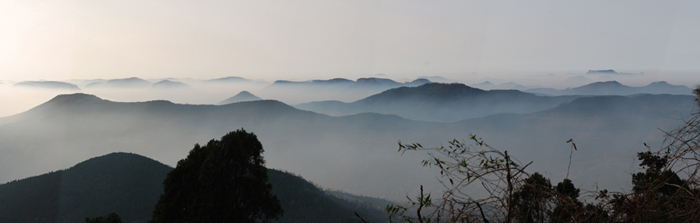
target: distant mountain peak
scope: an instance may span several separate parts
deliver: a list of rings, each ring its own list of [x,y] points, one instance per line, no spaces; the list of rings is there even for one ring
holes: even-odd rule
[[[590,70],[586,73],[589,74],[618,74],[617,72],[612,69],[608,69],[606,70]]]
[[[78,101],[102,101],[103,99],[91,94],[80,93],[77,93],[73,94],[64,94],[58,95],[52,99],[47,102],[48,103],[54,103],[58,102],[62,103]]]
[[[57,81],[25,81],[14,84],[13,86],[22,87],[42,88],[47,89],[65,90],[76,91],[80,91],[81,89],[75,85],[69,83]]]
[[[398,82],[396,82],[393,80],[385,78],[382,78],[370,77],[368,78],[360,78],[356,81],[357,83],[372,84],[398,84]]]
[[[107,87],[118,88],[142,88],[149,87],[153,84],[152,83],[143,79],[136,77],[129,77],[131,78],[116,79],[112,79],[107,81],[106,83],[102,84],[101,83],[89,84],[89,87],[103,86]]]
[[[402,99],[403,98],[414,98],[414,97],[432,100],[443,100],[453,98],[459,98],[482,93],[486,91],[477,88],[473,88],[461,83],[427,83],[422,85],[413,87],[403,87],[390,89],[378,94],[371,96],[360,101],[373,103],[382,102],[386,103]]]
[[[593,86],[626,86],[614,80],[611,81],[597,82],[591,83],[577,88],[581,88]]]
[[[351,84],[355,82],[353,81],[348,79],[342,78],[332,78],[334,79],[324,80],[312,80],[312,83],[317,84]]]
[[[226,77],[220,78],[208,80],[207,82],[218,82],[222,83],[231,82],[250,82],[250,80],[241,77],[235,76],[230,76]]]
[[[191,87],[189,85],[184,83],[175,81],[167,80],[163,80],[154,84],[153,84],[151,88],[156,89],[179,89]]]
[[[409,84],[418,86],[419,85],[427,84],[428,83],[432,83],[431,81],[425,78],[419,78],[415,80],[410,82]]]
[[[254,95],[247,91],[241,91],[241,92],[234,96],[223,101],[217,104],[222,105],[234,103],[248,101],[253,101],[264,100]]]
[[[663,81],[656,81],[658,82],[653,82],[648,85],[670,85],[672,84],[667,83],[669,82]]]

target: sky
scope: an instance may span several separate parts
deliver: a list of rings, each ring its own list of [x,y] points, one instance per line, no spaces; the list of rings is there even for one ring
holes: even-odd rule
[[[410,79],[420,76],[441,76],[457,80],[495,78],[536,82],[539,76],[583,74],[590,69],[614,69],[619,72],[646,74],[646,80],[669,80],[678,84],[697,81],[700,68],[700,30],[699,1],[515,1],[478,1],[452,0],[430,1],[396,0],[260,1],[104,0],[0,0],[0,81],[15,80],[51,80],[140,77],[145,78],[187,78],[208,79],[231,76],[268,80],[286,79],[291,80],[326,79],[341,77],[352,79],[383,74],[394,79]]]

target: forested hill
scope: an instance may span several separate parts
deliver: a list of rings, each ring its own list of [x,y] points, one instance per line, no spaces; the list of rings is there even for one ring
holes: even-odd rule
[[[0,222],[81,222],[87,217],[97,217],[113,212],[118,213],[124,222],[145,222],[149,220],[154,206],[162,192],[162,182],[167,174],[172,168],[156,161],[139,155],[126,153],[114,153],[90,159],[65,170],[61,170],[0,185]]]
[[[351,103],[345,103],[337,101],[324,101],[301,104],[295,107],[302,109],[335,116],[350,115],[365,112],[372,112],[384,114],[394,114],[408,119],[424,121],[451,122],[474,118],[478,118],[501,113],[530,113],[552,108],[562,103],[571,101],[579,96],[562,96],[556,97],[540,96],[515,90],[491,90],[487,91],[461,84],[428,83],[415,87],[401,87],[388,90]]]
[[[86,217],[92,218],[114,212],[120,216],[123,222],[147,222],[162,191],[162,182],[167,174],[172,168],[149,158],[129,153],[113,153],[84,161],[66,170],[61,170],[0,185],[0,222],[11,222],[15,223],[30,222],[83,222]],[[345,201],[329,196],[301,177],[285,172],[268,169],[269,181],[273,186],[273,192],[280,200],[285,215],[276,222],[359,222],[358,218],[353,215],[353,211]],[[380,222],[383,214],[380,210],[369,208],[359,208],[355,210],[371,221]]]

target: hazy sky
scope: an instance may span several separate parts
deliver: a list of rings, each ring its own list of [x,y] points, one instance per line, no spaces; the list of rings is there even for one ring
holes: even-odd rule
[[[357,0],[325,1],[219,1],[131,0],[108,1],[98,0],[0,0],[0,80],[48,80],[140,77],[145,78],[188,77],[206,79],[228,76],[240,76],[252,79],[324,79],[336,77],[355,78],[383,73],[393,78],[411,78],[436,75],[459,79],[472,75],[510,77],[517,75],[583,73],[590,69],[614,69],[621,72],[641,72],[665,75],[684,72],[685,78],[695,76],[700,67],[700,1],[464,1]]]

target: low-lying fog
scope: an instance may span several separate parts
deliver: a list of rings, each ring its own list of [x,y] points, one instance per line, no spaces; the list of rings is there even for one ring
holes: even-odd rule
[[[420,167],[420,160],[427,157],[422,152],[399,156],[397,141],[422,143],[427,146],[444,145],[452,139],[465,139],[470,132],[481,136],[497,149],[505,150],[525,163],[535,161],[529,170],[543,172],[556,183],[564,177],[570,149],[566,141],[572,137],[580,148],[573,156],[571,176],[577,186],[590,190],[595,186],[612,190],[628,190],[631,182],[630,173],[638,171],[635,153],[646,149],[643,143],[659,148],[663,139],[661,130],[670,130],[682,124],[682,118],[692,111],[692,97],[687,95],[640,95],[634,96],[572,97],[562,102],[532,113],[508,114],[484,114],[490,116],[449,123],[437,123],[408,120],[396,116],[367,114],[335,117],[300,111],[277,103],[241,103],[228,106],[182,106],[159,102],[148,104],[99,103],[85,107],[63,108],[29,116],[38,120],[25,120],[14,125],[5,125],[9,119],[0,119],[0,151],[3,155],[0,159],[0,183],[69,167],[85,159],[118,151],[132,152],[147,156],[172,166],[185,156],[194,143],[205,143],[209,139],[220,137],[228,131],[244,128],[257,134],[265,147],[265,156],[269,167],[296,173],[326,188],[343,190],[353,193],[400,200],[408,193],[415,193],[421,183],[433,191],[440,189],[430,169]],[[256,82],[218,84],[191,80],[171,80],[189,85],[172,89],[157,89],[151,86],[131,88],[121,87],[87,86],[91,81],[67,81],[80,87],[82,92],[115,102],[135,102],[166,100],[179,104],[216,104],[245,90],[261,98],[279,100],[289,105],[322,100],[356,101],[380,92],[386,88],[320,87],[302,84],[295,87],[272,88],[272,82]],[[13,86],[7,82],[0,86],[0,117],[18,114],[50,100],[60,94],[70,94],[78,91]],[[404,81],[397,84],[411,84]]]

